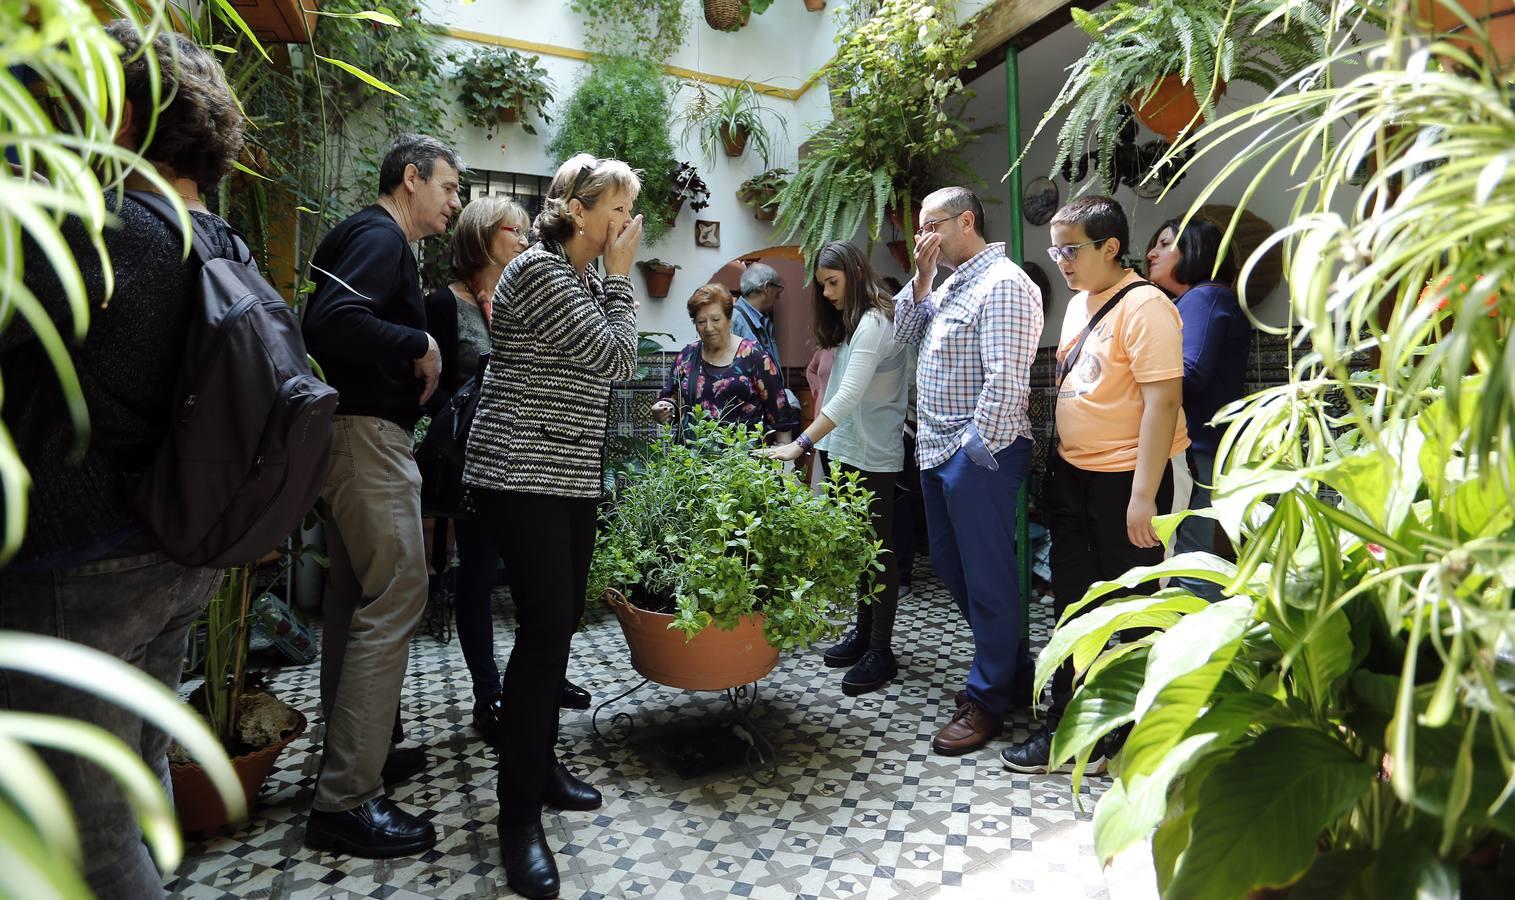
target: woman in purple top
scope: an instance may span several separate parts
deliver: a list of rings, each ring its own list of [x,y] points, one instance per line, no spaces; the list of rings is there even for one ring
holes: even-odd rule
[[[658,422],[667,423],[681,412],[686,422],[689,412],[698,407],[727,425],[761,425],[766,432],[778,432],[778,443],[787,443],[798,424],[798,411],[786,400],[782,378],[772,359],[753,341],[736,337],[731,330],[731,312],[735,302],[727,288],[712,282],[696,290],[688,302],[688,310],[700,339],[684,348],[670,371],[652,411]]]
[[[1204,218],[1194,218],[1180,232],[1181,219],[1172,219],[1160,226],[1147,255],[1148,279],[1173,296],[1182,320],[1184,353],[1183,405],[1191,440],[1190,455],[1196,482],[1190,504],[1191,510],[1209,506],[1217,451],[1223,430],[1209,423],[1220,409],[1243,395],[1251,329],[1231,286],[1237,269],[1229,253],[1217,263],[1224,232],[1215,222]],[[1191,517],[1180,526],[1173,552],[1214,551],[1215,523],[1210,519]],[[1222,597],[1216,585],[1191,579],[1176,579],[1180,585],[1212,601]]]

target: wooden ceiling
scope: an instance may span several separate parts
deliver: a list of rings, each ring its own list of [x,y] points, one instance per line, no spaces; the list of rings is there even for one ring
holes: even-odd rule
[[[964,82],[971,81],[1003,62],[1009,49],[1025,49],[1071,21],[1070,10],[1074,8],[1089,9],[1098,6],[1101,0],[998,0],[982,10],[964,27],[975,28],[969,56],[977,65],[964,74]]]

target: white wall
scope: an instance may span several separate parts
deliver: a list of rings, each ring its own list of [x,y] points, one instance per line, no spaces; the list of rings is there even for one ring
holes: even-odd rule
[[[970,86],[978,94],[968,107],[976,126],[995,124],[1002,126],[967,148],[963,156],[983,181],[982,189],[991,240],[1009,240],[1010,181],[1001,181],[1010,165],[1006,120],[1006,73],[1003,64],[979,76]],[[1019,60],[1022,142],[1028,141],[1066,79],[1066,68],[1080,56],[1088,43],[1087,36],[1070,24],[1020,53]],[[1143,250],[1154,228],[1168,218],[1183,215],[1196,197],[1230,159],[1229,155],[1215,154],[1201,160],[1161,202],[1139,198],[1125,185],[1115,194],[1130,218],[1133,250]],[[1047,227],[1024,223],[1026,260],[1037,262],[1050,277],[1052,288],[1042,345],[1055,345],[1070,292],[1045,253],[1051,242]],[[1287,223],[1294,198],[1287,173],[1274,176],[1277,189],[1265,189],[1252,199],[1247,207],[1277,228]],[[1061,118],[1047,124],[1027,155],[1022,177],[1023,183],[1047,174],[1056,155],[1056,138]],[[1253,297],[1254,310],[1263,321],[1281,325],[1287,318],[1287,294],[1281,285],[1259,303]],[[1264,95],[1251,84],[1234,87],[1217,105],[1221,114],[1232,112]],[[1207,203],[1235,204],[1252,174],[1249,170],[1220,189]],[[1101,192],[1092,175],[1085,182],[1073,186],[1055,177],[1064,204],[1078,191]],[[1140,142],[1155,138],[1143,128]]]
[[[729,159],[721,154],[712,168],[695,148],[676,149],[679,158],[693,162],[711,190],[710,206],[696,214],[686,207],[678,216],[675,226],[659,244],[643,248],[642,259],[654,256],[681,265],[668,298],[656,301],[646,297],[640,274],[632,274],[643,303],[639,318],[639,329],[674,333],[679,346],[694,338],[683,300],[730,260],[776,244],[771,225],[754,220],[751,209],[738,203],[734,193],[741,182],[763,170],[762,162],[750,148],[743,158]],[[684,46],[669,62],[674,66],[732,78],[746,78],[784,88],[797,88],[834,53],[832,14],[840,4],[833,2],[821,13],[809,13],[800,0],[780,0],[736,34],[718,33],[705,24],[698,3],[690,3],[691,22]],[[565,0],[481,0],[466,6],[458,0],[434,0],[429,5],[432,21],[462,29],[581,50],[586,45],[582,22]],[[484,129],[464,124],[457,132],[459,149],[469,167],[551,176],[556,162],[546,150],[553,128],[539,126],[536,138],[511,125],[488,140]],[[822,84],[796,101],[764,96],[762,101],[787,119],[791,146],[780,149],[772,165],[793,167],[797,145],[807,137],[811,126],[829,118],[829,98]],[[555,85],[554,121],[588,64],[552,55],[541,58]],[[720,221],[722,247],[718,250],[694,246],[695,219]],[[677,95],[674,108],[681,110],[692,94],[686,88]],[[681,128],[677,123],[672,128],[676,146]],[[462,49],[471,44],[452,41]]]

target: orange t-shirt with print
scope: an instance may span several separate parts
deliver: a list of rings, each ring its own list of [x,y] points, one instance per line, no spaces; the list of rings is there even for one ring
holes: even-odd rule
[[[1132,471],[1136,468],[1140,423],[1145,408],[1139,385],[1184,377],[1181,318],[1174,303],[1157,286],[1143,285],[1132,290],[1095,326],[1058,393],[1056,415],[1061,457],[1079,469],[1106,472]],[[1130,269],[1118,284],[1099,294],[1080,293],[1071,299],[1064,319],[1057,356],[1059,364],[1070,351],[1092,316],[1118,291],[1142,279]],[[1190,445],[1181,408],[1169,457],[1175,456]]]

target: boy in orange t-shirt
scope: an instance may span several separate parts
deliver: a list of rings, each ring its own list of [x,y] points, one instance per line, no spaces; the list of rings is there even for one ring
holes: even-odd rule
[[[1057,452],[1050,454],[1041,498],[1052,541],[1051,562],[1055,609],[1059,617],[1097,581],[1116,579],[1132,568],[1157,564],[1165,552],[1152,527],[1152,517],[1172,506],[1173,477],[1169,462],[1189,446],[1182,410],[1183,349],[1180,314],[1166,294],[1121,263],[1130,239],[1126,213],[1113,198],[1094,196],[1068,203],[1050,222],[1053,244],[1049,252],[1069,287],[1077,291],[1066,312],[1057,354],[1059,380],[1055,416]],[[1066,664],[1054,676],[1052,703],[1042,727],[1023,742],[1006,749],[1001,756],[1008,769],[1035,774],[1068,770],[1072,767],[1048,768],[1051,738],[1072,692],[1072,668]],[[1110,740],[1090,757],[1092,771],[1119,747]],[[1158,587],[1152,583],[1128,594]]]

